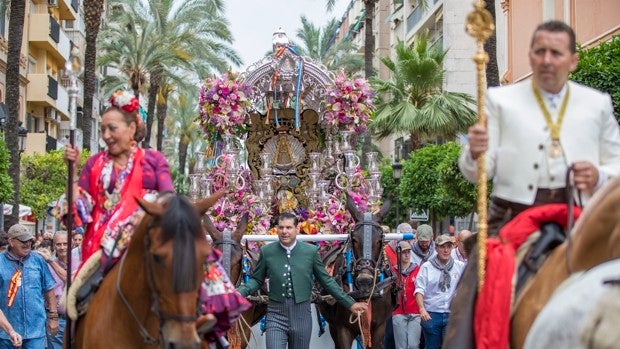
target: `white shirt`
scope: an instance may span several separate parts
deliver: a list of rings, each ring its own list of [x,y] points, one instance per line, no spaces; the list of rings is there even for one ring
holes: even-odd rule
[[[538,181],[538,188],[544,188],[555,189],[564,187],[565,185],[563,178],[565,175],[568,168],[568,165],[564,154],[556,158],[552,158],[546,150],[546,156],[542,157],[540,170],[539,174],[547,174],[545,175],[540,175]],[[557,122],[561,105],[568,89],[566,83],[558,94],[552,94],[540,89],[542,98],[552,118],[553,122]],[[550,136],[546,145],[546,149],[550,149],[552,141]],[[561,181],[551,181],[550,178],[561,179]],[[562,140],[560,138],[560,145]]]
[[[458,282],[465,268],[465,264],[461,261],[455,260],[452,268],[449,273],[451,278],[449,291],[443,292],[439,290],[439,283],[441,275],[441,271],[436,268],[428,261],[422,264],[420,271],[416,278],[415,284],[416,286],[414,294],[422,293],[424,300],[424,306],[427,312],[450,313],[450,305],[455,293]]]
[[[412,251],[411,253],[410,262],[417,266],[422,264],[423,263],[422,258]],[[430,255],[425,259],[428,260],[434,258],[437,254],[434,243],[429,247],[428,255]]]
[[[462,254],[458,248],[459,247],[455,247],[451,252],[451,257],[456,260],[460,261],[464,263],[467,263],[467,258]]]
[[[281,247],[285,249],[288,256],[289,255],[290,255],[292,251],[296,245],[297,244],[297,240],[295,240],[292,245],[287,247],[280,242]]]

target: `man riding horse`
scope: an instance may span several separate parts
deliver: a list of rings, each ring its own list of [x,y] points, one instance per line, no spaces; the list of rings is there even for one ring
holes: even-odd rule
[[[564,22],[553,20],[540,24],[533,33],[529,55],[533,79],[498,88],[491,88],[488,92],[485,112],[488,117],[488,126],[476,125],[469,128],[468,141],[459,159],[459,166],[465,177],[471,181],[476,180],[478,175],[477,158],[486,152],[486,163],[487,175],[495,177],[489,212],[489,234],[494,237],[504,224],[522,212],[531,207],[555,203],[566,203],[574,198],[571,186],[579,191],[578,200],[585,204],[594,193],[612,177],[620,174],[620,134],[609,95],[570,81],[567,76],[578,66],[574,31]],[[466,308],[471,312],[475,303],[476,287],[471,287],[476,277],[477,263],[471,259],[451,309]],[[453,328],[454,332],[451,338],[462,347],[473,346],[472,330],[459,331]],[[564,224],[572,206],[564,211]],[[551,214],[543,212],[543,216]]]

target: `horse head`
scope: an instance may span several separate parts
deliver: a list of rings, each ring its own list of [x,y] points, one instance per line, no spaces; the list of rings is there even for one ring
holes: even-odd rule
[[[203,223],[212,240],[212,246],[221,251],[223,255],[221,260],[222,264],[232,283],[236,284],[241,276],[242,268],[243,248],[241,244],[241,240],[248,226],[248,213],[245,213],[234,231],[226,229],[223,232],[216,228],[209,216],[210,215],[204,215]]]
[[[145,229],[143,241],[144,254],[143,266],[151,296],[151,310],[156,316],[160,325],[161,341],[164,348],[198,348],[200,344],[195,325],[197,313],[197,294],[203,278],[202,265],[211,251],[202,228],[200,218],[206,211],[221,195],[216,194],[193,205],[187,198],[170,194],[162,200],[152,203],[137,198],[138,202],[146,213],[138,229]],[[135,315],[145,342],[154,338],[144,334],[144,327]],[[119,270],[119,279],[123,273]],[[129,304],[128,309],[133,312]]]
[[[369,294],[376,283],[381,269],[384,257],[383,251],[384,243],[384,233],[382,228],[379,224],[391,205],[391,201],[386,200],[379,211],[375,213],[371,212],[361,213],[355,203],[349,195],[347,195],[346,207],[351,214],[355,221],[355,226],[350,235],[351,247],[353,255],[353,281],[358,290],[364,294]]]

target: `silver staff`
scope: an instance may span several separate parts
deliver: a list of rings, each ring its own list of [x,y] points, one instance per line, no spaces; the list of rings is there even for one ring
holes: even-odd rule
[[[80,58],[79,57],[80,52],[77,46],[73,44],[70,55],[69,60],[66,60],[64,74],[71,81],[68,89],[70,118],[70,129],[69,140],[71,147],[75,147],[75,134],[77,119],[77,99],[80,91],[77,82],[84,69]],[[67,200],[69,212],[66,222],[68,233],[69,254],[67,259],[66,296],[68,300],[68,291],[71,285],[72,273],[71,275],[72,265],[72,252],[71,243],[73,239],[74,229],[72,209],[73,205],[73,179],[75,175],[74,170],[73,161],[68,161],[67,194]],[[67,317],[66,321],[65,340],[67,344],[66,348],[73,348],[73,344],[71,336],[71,319]]]

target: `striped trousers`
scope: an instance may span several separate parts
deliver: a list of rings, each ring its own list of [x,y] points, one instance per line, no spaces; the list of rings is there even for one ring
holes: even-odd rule
[[[265,323],[266,331],[266,348],[273,349],[286,349],[288,343],[288,349],[309,349],[312,327],[311,302],[308,301],[296,304],[293,298],[288,298],[282,303],[269,300]]]

